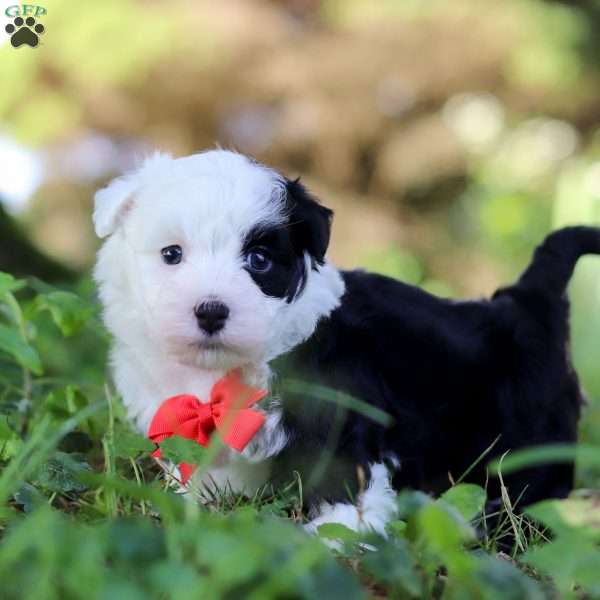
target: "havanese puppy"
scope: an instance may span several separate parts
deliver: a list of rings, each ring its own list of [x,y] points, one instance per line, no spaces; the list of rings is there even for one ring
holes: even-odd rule
[[[468,480],[482,484],[486,481],[486,460],[510,450],[541,444],[575,441],[582,396],[569,354],[568,302],[565,291],[577,259],[585,253],[600,253],[600,231],[592,227],[576,227],[555,231],[545,240],[516,284],[497,291],[490,300],[456,301],[439,298],[390,278],[358,271],[340,272],[326,260],[333,212],[318,203],[303,186],[239,153],[216,150],[177,159],[161,153],[148,158],[137,170],[115,180],[95,195],[94,223],[97,234],[104,239],[95,270],[106,325],[114,337],[111,359],[115,382],[132,419],[145,435],[165,399],[189,393],[205,403],[216,383],[235,371],[247,385],[268,390],[268,396],[255,406],[264,422],[254,437],[235,450],[226,448],[208,473],[197,474],[201,482],[249,494],[268,482],[279,484],[299,474],[305,484],[304,501],[312,519],[307,528],[335,521],[354,529],[382,532],[396,510],[395,491],[406,486],[436,493],[448,486],[449,476],[459,477],[490,448],[488,455],[469,471]],[[532,468],[505,479],[511,494],[522,506],[543,498],[565,496],[572,487],[573,464],[565,463]],[[380,409],[391,417],[391,425],[322,398],[315,385]],[[286,376],[308,384],[306,388],[279,386]],[[491,499],[501,494],[493,478],[487,486]]]

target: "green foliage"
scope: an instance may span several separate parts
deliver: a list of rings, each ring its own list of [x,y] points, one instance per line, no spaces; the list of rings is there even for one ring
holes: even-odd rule
[[[13,328],[0,324],[0,350],[10,355],[24,368],[29,370],[37,375],[41,375],[43,371],[39,356],[35,349],[28,343],[27,336],[22,333],[18,328]]]
[[[563,598],[577,597],[574,587],[574,581],[593,598],[600,597],[600,548],[598,544],[600,540],[600,510],[597,498],[577,499],[562,501],[545,501],[527,510],[528,514],[551,529],[555,536],[548,544],[531,547],[522,558],[524,562],[552,580]]]
[[[527,448],[512,453],[501,461],[494,461],[490,466],[493,472],[501,471],[506,474],[525,468],[551,463],[568,463],[574,461],[581,468],[593,468],[600,472],[600,452],[598,447],[581,444],[576,445],[564,444],[551,444],[542,446]]]
[[[121,409],[87,382],[64,385],[57,373],[50,373],[42,379],[37,345],[39,332],[53,322],[53,344],[61,345],[60,336],[83,335],[95,312],[91,304],[72,292],[53,290],[37,281],[32,289],[0,272],[1,311],[11,342],[0,346],[17,370],[8,377],[2,396],[14,394],[26,402],[7,406],[0,420],[0,501],[3,505],[0,521],[4,526],[0,548],[0,572],[3,598],[61,598],[212,598],[235,597],[264,598],[295,597],[364,598],[364,594],[355,577],[332,557],[322,544],[292,524],[272,516],[282,511],[281,499],[273,499],[273,510],[267,510],[267,501],[237,504],[227,517],[182,501],[177,495],[152,482],[157,473],[148,457],[155,445],[142,436],[129,431]],[[160,444],[165,458],[178,462],[202,463],[209,451],[183,438],[173,437]],[[38,356],[38,364],[26,359],[25,347]]]
[[[185,500],[171,489],[149,456],[156,446],[130,429],[122,408],[107,389],[82,376],[76,384],[54,367],[43,346],[60,349],[62,344],[77,345],[81,339],[101,341],[103,334],[96,324],[94,305],[77,293],[53,289],[40,282],[25,283],[0,272],[0,316],[2,323],[0,378],[0,573],[3,599],[123,599],[318,598],[349,600],[369,597],[369,589],[391,598],[497,599],[536,600],[553,596],[574,597],[581,589],[593,597],[600,595],[600,538],[598,500],[594,494],[537,504],[526,511],[534,526],[505,506],[497,517],[500,526],[480,537],[485,520],[486,490],[469,483],[454,484],[436,500],[420,492],[402,492],[398,498],[398,519],[388,524],[386,537],[366,531],[358,533],[338,524],[321,525],[316,536],[307,535],[296,521],[302,521],[302,482],[296,481],[280,490],[263,489],[250,499],[219,488],[204,493],[205,505]],[[535,449],[504,459],[508,471],[549,460],[577,459],[590,469],[597,465],[596,447],[555,447]],[[378,422],[388,423],[390,418],[354,398],[291,379],[283,384],[289,393],[310,393],[330,406],[359,411]],[[220,443],[205,448],[176,435],[160,443],[163,459],[207,466],[218,457]],[[495,548],[507,527],[522,541],[525,553],[514,550],[512,559]],[[103,343],[98,343],[97,366],[105,360]],[[546,527],[555,535],[550,541],[539,532]]]
[[[452,488],[437,501],[417,492],[404,492],[399,496],[398,503],[402,520],[388,526],[388,537],[357,534],[340,525],[324,525],[319,528],[319,535],[328,540],[335,540],[340,554],[346,558],[360,561],[361,571],[385,588],[391,598],[428,598],[499,599],[511,598],[526,600],[546,598],[543,588],[535,581],[527,576],[512,562],[500,557],[494,557],[474,549],[477,539],[469,518],[482,514],[486,491],[475,485],[460,484]]]
[[[195,442],[195,441],[178,436],[173,436],[160,443],[161,452],[161,456],[167,460],[177,463],[184,463],[197,464],[204,461],[206,449]]]
[[[450,488],[440,497],[446,502],[457,509],[463,518],[469,521],[474,519],[483,513],[486,500],[486,495],[484,490],[477,486],[472,484],[461,484]]]
[[[40,507],[29,516],[16,522],[5,535],[0,554],[0,574],[3,580],[3,598],[25,600],[29,599],[86,600],[117,598],[127,599],[148,598],[166,599],[273,598],[326,598],[350,600],[365,598],[355,580],[345,571],[316,539],[310,539],[292,525],[279,520],[261,518],[251,511],[240,511],[227,517],[202,512],[164,528],[146,518],[120,518],[93,527],[64,517],[48,507]]]
[[[148,454],[152,452],[155,448],[154,444],[142,435],[126,431],[119,434],[114,441],[113,450],[116,457],[125,459],[130,457],[135,458],[143,453]],[[183,460],[179,462],[184,462]]]
[[[354,411],[384,426],[388,426],[393,422],[392,417],[382,410],[348,394],[319,385],[307,382],[290,379],[286,379],[283,383],[283,388],[287,393],[311,397],[318,400],[330,403],[337,407]]]
[[[75,294],[63,291],[53,291],[48,293],[39,295],[37,299],[37,310],[48,310],[50,313],[54,322],[60,329],[64,336],[70,336],[80,331],[94,312],[93,308],[87,304],[79,297]]]
[[[90,469],[89,465],[75,455],[57,451],[43,464],[39,468],[38,473],[34,475],[33,480],[36,485],[36,488],[58,493],[81,492],[88,487],[80,480],[79,476],[82,472]]]
[[[10,292],[14,292],[18,290],[23,288],[26,284],[24,280],[15,279],[12,275],[8,274],[9,273],[0,272],[0,294],[5,294]]]

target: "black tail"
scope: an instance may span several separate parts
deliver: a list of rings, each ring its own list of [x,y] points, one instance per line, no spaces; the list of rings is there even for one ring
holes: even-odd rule
[[[565,228],[552,232],[536,250],[532,261],[520,278],[517,285],[520,289],[530,292],[539,292],[562,295],[566,289],[578,259],[585,254],[600,254],[600,228],[584,226],[576,226]]]

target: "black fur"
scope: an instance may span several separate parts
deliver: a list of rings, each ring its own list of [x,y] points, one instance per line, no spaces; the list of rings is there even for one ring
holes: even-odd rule
[[[286,180],[286,201],[289,217],[289,226],[293,244],[297,252],[307,251],[315,263],[322,264],[329,244],[331,225],[333,214],[331,210],[319,204],[301,183],[297,180]]]
[[[387,412],[395,421],[388,429],[354,412],[344,413],[342,422],[336,422],[336,407],[305,394],[283,393],[283,421],[290,443],[277,458],[274,470],[282,479],[297,471],[309,482],[308,504],[322,500],[343,501],[358,488],[357,464],[368,473],[368,464],[395,457],[401,462],[392,479],[396,489],[407,486],[437,493],[449,485],[448,473],[457,478],[500,436],[490,455],[472,471],[467,480],[485,484],[487,460],[506,451],[539,444],[575,441],[582,396],[569,354],[568,300],[564,291],[577,260],[583,253],[600,253],[600,229],[574,226],[552,233],[536,251],[533,261],[516,284],[499,291],[489,300],[461,302],[437,298],[419,289],[382,276],[356,271],[342,273],[347,287],[341,306],[320,323],[311,338],[274,364],[280,380],[288,375],[346,392]],[[506,479],[513,500],[522,494],[520,506],[545,498],[565,496],[572,487],[573,464],[554,464],[518,473]],[[315,480],[314,472],[329,444],[334,458]],[[488,488],[491,499],[499,495],[498,480],[491,478]],[[321,253],[325,233],[318,231],[314,237]]]
[[[285,211],[288,219],[288,226],[259,227],[250,231],[247,235],[242,247],[243,256],[253,249],[263,249],[273,261],[273,267],[269,272],[261,274],[249,272],[254,281],[266,295],[285,299],[290,302],[303,291],[306,280],[305,252],[311,257],[312,269],[322,264],[329,242],[332,211],[318,203],[298,180],[291,181],[286,179]]]
[[[249,232],[243,244],[242,251],[243,258],[251,251],[257,249],[263,251],[272,259],[273,263],[271,270],[265,273],[255,273],[246,267],[250,275],[265,295],[286,299],[289,303],[304,286],[305,276],[305,268],[303,256],[294,249],[289,230],[285,227],[264,228],[260,227]]]

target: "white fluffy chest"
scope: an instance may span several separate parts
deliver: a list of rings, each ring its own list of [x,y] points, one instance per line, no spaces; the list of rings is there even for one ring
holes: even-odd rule
[[[166,362],[159,357],[150,356],[151,351],[143,357],[135,356],[127,347],[116,345],[113,351],[113,364],[116,384],[121,394],[129,416],[143,435],[147,433],[151,421],[158,408],[167,398],[181,394],[195,395],[201,403],[209,401],[212,387],[226,373],[214,370],[209,371]],[[269,397],[262,407],[266,414],[266,420],[263,427],[241,455],[231,450],[220,456],[219,463],[210,473],[210,477],[219,483],[229,482],[230,486],[237,491],[263,483],[267,472],[266,464],[257,470],[258,464],[281,451],[287,439],[280,422],[280,413],[277,400]],[[265,366],[243,369],[243,378],[247,384],[264,389],[268,389],[270,371]]]

